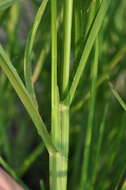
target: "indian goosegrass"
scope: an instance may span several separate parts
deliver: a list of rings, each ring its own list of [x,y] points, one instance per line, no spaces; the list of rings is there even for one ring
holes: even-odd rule
[[[14,90],[21,101],[36,129],[41,141],[32,153],[23,160],[18,169],[12,167],[8,160],[12,159],[9,153],[9,143],[5,140],[6,159],[0,158],[0,164],[26,189],[30,189],[20,180],[43,152],[47,150],[49,157],[49,185],[41,178],[39,182],[39,189],[45,189],[56,190],[65,190],[70,189],[74,190],[117,189],[125,190],[125,180],[124,176],[125,172],[123,165],[126,159],[125,153],[124,158],[120,158],[120,147],[124,150],[120,143],[126,138],[124,133],[125,129],[125,115],[126,107],[125,102],[112,82],[114,78],[112,71],[114,71],[114,75],[118,76],[118,70],[119,64],[125,57],[126,48],[125,43],[119,42],[118,35],[123,38],[123,20],[124,14],[117,18],[117,13],[126,7],[125,1],[121,0],[119,8],[117,0],[114,3],[110,0],[97,0],[93,1],[69,0],[60,1],[54,0],[31,1],[29,3],[35,6],[36,11],[31,28],[28,32],[28,36],[24,46],[18,43],[18,35],[17,26],[20,22],[21,6],[24,0],[0,0],[0,21],[3,25],[4,19],[8,21],[5,28],[8,36],[8,40],[4,45],[0,44],[0,66],[5,75],[1,74],[1,92],[4,93],[6,89],[11,100],[13,96],[9,88],[5,88],[7,82],[6,77],[7,77]],[[113,121],[108,122],[108,118],[114,117],[110,110],[115,104],[111,98],[112,93],[121,109],[119,117],[115,108],[115,115],[117,115],[117,124]],[[49,96],[38,94],[37,85],[38,83],[38,89],[47,89]],[[14,56],[20,53],[20,55],[17,59],[20,64],[15,66],[12,61],[16,62]],[[5,15],[6,11],[10,16],[10,24]],[[83,89],[87,90],[87,95],[82,95]],[[41,100],[48,104],[42,107]],[[44,108],[48,113],[48,117],[45,116]],[[1,132],[7,137],[6,130]],[[51,88],[47,85],[50,79]],[[4,94],[1,94],[1,100],[4,99]],[[50,120],[50,132],[48,123]],[[118,127],[120,120],[122,124]],[[22,68],[24,62],[24,72]],[[24,118],[25,126],[27,123]],[[43,115],[40,113],[43,109]],[[118,45],[119,51],[116,50]],[[16,33],[15,37],[12,33]],[[44,64],[48,61],[48,65]],[[4,117],[4,109],[3,111],[3,119]],[[112,33],[109,29],[112,28]],[[1,140],[1,147],[3,143]]]

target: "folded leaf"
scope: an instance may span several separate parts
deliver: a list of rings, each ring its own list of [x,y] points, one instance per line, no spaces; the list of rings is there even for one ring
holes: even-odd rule
[[[27,91],[24,85],[17,72],[11,63],[7,55],[1,45],[0,46],[0,65],[4,72],[8,78],[11,84],[15,90],[20,99],[24,105],[32,120],[36,127],[39,134],[42,138],[48,151],[51,152],[55,152],[55,148],[53,145],[49,134],[41,117],[38,111],[34,102]]]

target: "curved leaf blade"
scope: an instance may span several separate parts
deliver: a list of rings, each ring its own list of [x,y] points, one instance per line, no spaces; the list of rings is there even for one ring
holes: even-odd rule
[[[1,45],[0,46],[0,65],[4,72],[8,78],[11,84],[15,90],[18,96],[22,102],[27,111],[29,115],[36,127],[39,135],[40,135],[43,140],[46,147],[49,153],[50,152],[56,152],[55,147],[54,147],[49,134],[43,121],[32,99],[27,91],[25,87],[16,70],[11,63],[7,55]]]
[[[45,11],[48,0],[43,0],[39,8],[35,17],[31,32],[30,31],[26,46],[25,50],[24,63],[24,74],[26,86],[27,89],[34,102],[37,104],[36,98],[35,96],[34,87],[32,81],[32,74],[31,57],[32,51],[36,35],[38,28],[43,16],[44,12]]]

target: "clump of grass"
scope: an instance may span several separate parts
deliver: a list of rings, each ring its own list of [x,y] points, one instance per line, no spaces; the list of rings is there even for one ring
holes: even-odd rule
[[[30,129],[29,125],[32,120],[38,135],[29,142],[32,146],[32,141],[42,141],[32,152],[30,156],[23,156],[23,162],[19,168],[12,168],[2,158],[1,164],[17,180],[25,174],[42,153],[45,155],[44,146],[49,154],[49,178],[48,176],[49,184],[43,183],[43,178],[39,179],[38,188],[43,189],[57,190],[76,189],[82,190],[109,189],[118,188],[122,182],[122,190],[125,186],[125,180],[122,179],[123,165],[125,162],[125,158],[119,157],[116,161],[116,157],[120,151],[120,146],[123,151],[124,149],[120,142],[125,140],[124,127],[124,120],[120,130],[119,125],[122,112],[118,115],[117,107],[112,113],[109,109],[114,109],[115,104],[111,99],[111,91],[122,107],[125,112],[125,104],[121,97],[109,81],[109,89],[108,87],[108,79],[115,79],[118,75],[119,64],[125,57],[125,45],[119,41],[118,35],[124,38],[123,30],[116,29],[115,25],[119,23],[120,18],[118,18],[116,13],[126,5],[123,0],[120,3],[120,7],[118,7],[118,1],[116,0],[114,6],[111,0],[92,0],[83,2],[79,0],[64,0],[63,2],[43,0],[40,2],[30,2],[36,11],[32,26],[27,32],[28,36],[24,45],[20,39],[18,44],[19,31],[16,28],[20,21],[21,7],[23,1],[6,0],[0,1],[1,23],[9,19],[3,16],[7,12],[11,12],[11,22],[7,24],[3,24],[3,28],[7,33],[8,40],[5,40],[4,48],[0,44],[0,66],[4,73],[1,73],[0,85],[2,90],[1,99],[5,101],[3,97],[6,90],[12,100],[17,101],[11,90],[9,83],[11,84],[25,108],[31,121],[24,120],[25,126],[24,131],[16,134],[17,138],[15,144],[21,138],[21,146],[24,142],[24,138]],[[7,130],[3,130],[3,123],[2,125],[1,135],[4,140],[1,140],[1,148],[5,142],[5,147],[2,151],[8,161],[13,162],[11,151],[11,144],[7,141],[10,137]],[[3,116],[2,120],[6,126],[6,117],[14,117],[13,111],[6,116],[2,109]],[[16,46],[19,51],[14,51],[12,43]],[[20,110],[22,104],[16,104],[16,107]],[[117,115],[117,122],[112,121]],[[16,36],[9,34],[12,32],[16,33]],[[87,94],[82,95],[85,88]],[[47,172],[47,166],[43,170]],[[110,33],[110,23],[112,30]],[[14,108],[14,103],[10,105]],[[24,63],[24,72],[22,68]],[[119,68],[124,70],[123,66]],[[114,25],[113,18],[116,24]],[[117,47],[120,47],[118,52]],[[114,171],[113,175],[110,174]]]

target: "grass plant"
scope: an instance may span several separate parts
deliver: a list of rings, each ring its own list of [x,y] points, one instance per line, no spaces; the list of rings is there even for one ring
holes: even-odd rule
[[[0,140],[1,151],[0,164],[6,170],[26,189],[55,190],[114,190],[125,189],[125,166],[126,157],[125,144],[126,146],[125,122],[126,118],[125,89],[123,81],[125,81],[125,66],[123,63],[125,59],[126,46],[124,41],[126,32],[124,27],[126,16],[125,11],[126,5],[125,0],[118,1],[106,0],[87,0],[83,1],[79,0],[66,0],[62,1],[54,0],[25,1],[21,0],[0,0],[0,21],[1,25],[0,36],[0,100]],[[35,180],[35,185],[30,179],[29,183],[30,174]],[[8,113],[5,112],[4,107],[8,107]]]

